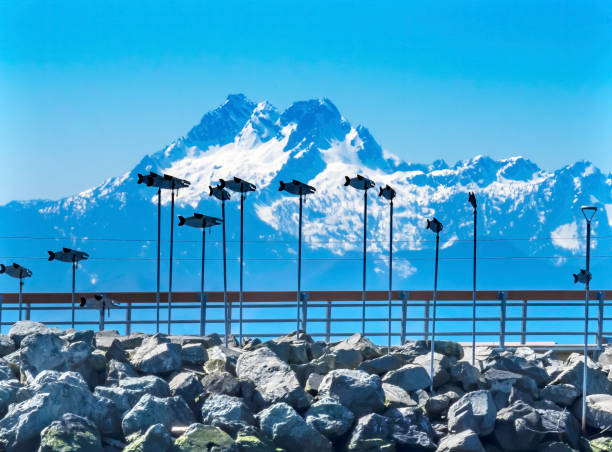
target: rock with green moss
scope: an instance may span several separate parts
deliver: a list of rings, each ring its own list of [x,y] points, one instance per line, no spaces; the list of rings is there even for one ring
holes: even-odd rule
[[[128,445],[124,448],[123,452],[165,452],[169,451],[173,443],[173,440],[167,428],[162,423],[151,425],[143,435],[135,434],[128,438],[130,441]]]
[[[595,439],[591,440],[588,445],[591,452],[612,452],[612,437],[602,437]]]
[[[174,444],[176,452],[198,452],[211,450],[213,447],[216,450],[233,450],[234,446],[234,441],[229,435],[219,428],[213,426],[194,423],[186,430],[184,434],[177,438]]]
[[[41,431],[41,443],[38,452],[103,452],[101,439],[95,424],[86,418],[71,413],[63,414],[61,419],[53,422]]]
[[[284,449],[276,448],[272,442],[256,428],[249,426],[238,432],[235,442],[235,447],[237,451],[242,452],[284,452]]]

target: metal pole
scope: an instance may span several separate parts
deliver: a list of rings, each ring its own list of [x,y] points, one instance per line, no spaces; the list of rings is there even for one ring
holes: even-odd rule
[[[201,285],[200,298],[201,308],[203,315],[201,315],[200,335],[204,335],[205,333],[206,306],[205,305],[206,302],[204,292],[204,285],[205,263],[205,242],[206,228],[202,227],[202,251],[201,274]]]
[[[362,293],[362,335],[365,335],[365,325],[366,303],[366,265],[367,229],[367,188],[364,192],[364,209],[363,232],[363,270]]]
[[[171,198],[171,221],[170,244],[170,252],[169,275],[168,305],[168,323],[167,330],[169,336],[171,333],[171,324],[172,302],[172,281],[173,259],[173,240],[174,218],[174,202],[175,198],[174,187],[174,181],[171,190],[172,191]]]
[[[432,334],[431,337],[431,348],[430,371],[431,381],[430,390],[433,394],[434,361],[435,334],[436,322],[437,294],[438,263],[439,243],[439,231],[436,234],[436,243],[435,264],[434,281],[433,304]]]
[[[228,320],[230,317],[230,308],[228,307],[227,288],[226,260],[226,228],[225,205],[225,200],[222,200],[222,222],[223,220],[222,229],[223,255],[223,269],[224,291],[225,322],[225,346],[228,347],[228,337],[231,332],[231,325],[228,324]]]
[[[388,347],[387,354],[390,354],[391,346],[391,339],[392,317],[392,271],[393,251],[392,247],[393,241],[393,202],[391,199],[390,203],[390,207],[389,244],[389,278],[388,301]]]
[[[23,279],[20,275],[19,282],[19,319],[21,322],[22,318],[22,297],[23,283]]]
[[[159,333],[160,315],[160,245],[161,223],[161,188],[158,188],[158,204],[157,239],[157,274],[156,297],[156,332]]]
[[[298,270],[297,293],[297,311],[296,320],[297,324],[296,333],[296,339],[299,339],[300,324],[301,290],[301,264],[302,242],[302,224],[303,202],[303,198],[300,192],[299,201],[299,216],[298,239]]]
[[[588,335],[589,327],[588,323],[589,311],[589,305],[590,273],[590,245],[591,225],[590,220],[587,220],[587,232],[586,255],[586,269],[587,277],[585,287],[585,310],[584,333],[584,352],[583,375],[582,402],[582,418],[581,423],[582,431],[586,432],[586,406],[587,388],[588,368],[587,364],[588,356]]]
[[[74,328],[75,324],[75,281],[76,261],[74,257],[73,256],[72,269],[72,287],[71,306],[72,328]]]
[[[477,210],[475,207],[473,212],[474,218],[474,232],[473,255],[473,294],[472,317],[472,365],[475,366],[476,344],[476,299],[477,295],[476,290],[476,272],[477,266],[476,262],[477,252]]]
[[[239,277],[240,275],[239,300],[239,336],[240,344],[244,343],[243,342],[243,270],[244,266],[243,245],[243,224],[244,202],[245,196],[244,192],[241,193],[240,216],[240,270]]]

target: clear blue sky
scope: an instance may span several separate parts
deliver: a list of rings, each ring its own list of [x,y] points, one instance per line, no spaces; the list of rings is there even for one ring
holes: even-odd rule
[[[410,161],[428,162],[440,157],[452,162],[481,153],[501,158],[521,153],[549,170],[582,157],[591,160],[608,173],[612,168],[612,3],[608,1],[455,1],[439,2],[225,1],[137,2],[113,1],[0,1],[0,152],[3,174],[0,202],[37,197],[53,198],[83,190],[130,169],[146,153],[152,153],[186,132],[205,112],[221,103],[228,93],[243,92],[254,100],[268,100],[282,109],[295,100],[328,96],[353,124],[365,124],[384,147]]]

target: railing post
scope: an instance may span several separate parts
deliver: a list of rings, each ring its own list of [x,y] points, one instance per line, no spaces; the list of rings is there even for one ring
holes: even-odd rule
[[[4,302],[4,295],[2,294],[0,294],[0,333],[1,335],[2,327],[2,313]]]
[[[332,306],[332,302],[331,300],[327,300],[326,313],[326,342],[328,343],[330,342],[331,332],[331,322]]]
[[[130,336],[131,332],[131,315],[132,303],[128,302],[127,306],[126,315],[126,335]]]
[[[605,292],[601,291],[597,291],[598,307],[598,332],[597,336],[598,348],[600,351],[603,347],[603,326],[604,308]]]
[[[524,345],[526,344],[526,339],[527,317],[527,300],[522,300],[522,309],[521,330],[521,344]]]
[[[429,316],[430,308],[430,300],[425,300],[424,313],[424,339],[426,342],[429,338],[429,322],[430,314]]]
[[[206,312],[207,298],[207,294],[205,293],[201,293],[200,302],[200,336],[204,336],[206,333]]]
[[[104,304],[102,304],[99,310],[99,331],[105,330],[104,329]]]
[[[502,350],[505,349],[505,339],[506,317],[506,307],[507,291],[498,291],[498,297],[500,301],[500,334],[499,345]]]
[[[26,303],[26,309],[25,316],[25,320],[30,320],[30,312],[31,314],[30,307],[31,307],[30,303]]]
[[[401,321],[401,345],[405,344],[406,338],[406,333],[407,311],[407,304],[408,292],[401,290],[399,294],[402,302],[401,310],[402,314]]]
[[[301,292],[300,297],[301,295],[302,315],[302,328],[305,335],[307,331],[307,311],[308,307],[309,293],[307,292]]]

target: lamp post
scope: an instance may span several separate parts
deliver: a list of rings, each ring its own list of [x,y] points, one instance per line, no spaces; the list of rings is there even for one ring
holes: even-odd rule
[[[138,185],[143,183],[150,187],[157,187],[158,210],[157,227],[157,273],[156,296],[156,332],[159,332],[160,316],[160,252],[161,230],[161,193],[162,189],[168,189],[172,190],[171,203],[171,223],[170,246],[169,288],[168,295],[168,334],[170,334],[171,328],[172,292],[173,245],[174,215],[175,190],[188,187],[191,183],[186,180],[177,178],[167,174],[161,175],[151,172],[147,175],[138,174]]]
[[[89,254],[85,252],[62,247],[62,250],[56,252],[48,251],[49,256],[48,260],[50,261],[57,260],[63,262],[72,263],[72,285],[71,308],[71,323],[73,329],[75,325],[75,287],[76,271],[79,261],[86,260],[89,258]]]
[[[230,199],[230,194],[220,185],[215,187],[209,186],[210,196],[213,196],[221,201],[222,209],[222,234],[223,256],[224,305],[225,317],[225,346],[228,347],[228,338],[231,333],[231,307],[228,306],[227,289],[226,255],[226,236],[225,201]]]
[[[345,175],[345,181],[344,186],[349,186],[364,191],[364,201],[363,224],[363,248],[362,283],[362,335],[365,335],[365,324],[366,302],[366,267],[367,245],[367,191],[375,186],[375,183],[371,180],[361,175],[358,175],[352,179]]]
[[[585,284],[585,308],[584,331],[584,348],[583,352],[584,356],[583,371],[582,406],[582,418],[581,423],[582,431],[586,432],[586,407],[588,368],[587,362],[588,358],[588,336],[589,304],[590,294],[589,296],[590,282],[592,276],[590,272],[590,250],[591,228],[591,221],[597,211],[597,207],[593,206],[582,206],[581,210],[585,218],[587,224],[586,245],[586,269],[581,269],[579,273],[574,275],[574,283],[581,283]]]
[[[470,191],[468,201],[473,206],[473,226],[474,230],[473,235],[473,292],[472,315],[472,366],[475,366],[476,346],[476,299],[477,295],[476,290],[476,273],[477,263],[476,259],[477,255],[477,202],[474,193]]]
[[[312,194],[317,190],[311,186],[295,180],[295,179],[287,183],[280,181],[279,191],[285,191],[288,193],[299,196],[299,215],[298,238],[298,262],[297,285],[297,305],[296,328],[296,339],[300,339],[300,314],[302,294],[301,291],[301,266],[302,244],[302,228],[303,206],[303,198],[307,195]]]
[[[220,180],[222,188],[226,186],[232,191],[240,193],[240,251],[239,294],[239,338],[241,345],[243,340],[243,280],[244,258],[243,249],[244,215],[244,203],[247,193],[256,190],[256,186],[253,184],[237,177],[226,181],[222,179]]]
[[[384,188],[380,187],[379,196],[383,197],[389,201],[390,214],[389,223],[389,275],[388,298],[388,345],[387,354],[390,354],[391,344],[392,310],[392,274],[393,252],[393,200],[396,195],[396,191],[387,184]]]
[[[19,279],[19,320],[22,320],[22,313],[23,291],[23,287],[24,283],[23,279],[32,276],[32,271],[14,262],[13,264],[7,267],[7,266],[0,264],[0,274],[5,273],[9,276]]]
[[[430,377],[431,375],[431,380],[430,391],[433,392],[434,361],[435,336],[436,330],[437,295],[438,264],[439,258],[439,233],[443,230],[443,225],[435,218],[432,220],[427,220],[427,224],[426,228],[429,229],[436,234],[436,244],[435,261],[434,280],[433,303],[432,330],[431,339]]]
[[[179,215],[179,226],[187,225],[188,226],[202,229],[202,246],[201,269],[201,279],[200,302],[203,307],[203,318],[201,323],[200,334],[202,337],[205,333],[206,309],[206,298],[204,292],[205,257],[205,239],[206,229],[221,224],[222,220],[217,218],[197,213],[194,213],[192,217],[185,218]]]

